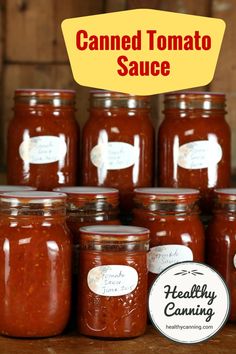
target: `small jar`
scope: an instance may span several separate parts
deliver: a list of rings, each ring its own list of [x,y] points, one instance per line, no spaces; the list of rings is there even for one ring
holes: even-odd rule
[[[70,185],[76,185],[78,158],[78,125],[75,119],[75,92],[70,90],[19,89],[15,91],[15,97],[14,116],[9,125],[7,145],[7,176],[9,184],[26,185],[34,186],[41,190],[51,190],[57,186]]]
[[[71,280],[71,243],[68,229],[65,222],[66,208],[65,203],[66,195],[61,193],[45,192],[13,192],[0,194],[0,267],[1,271],[0,294],[0,334],[15,337],[44,337],[53,336],[61,333],[67,324],[70,310]]]
[[[114,92],[102,91],[93,91],[90,95],[90,117],[83,129],[83,184],[87,186],[104,186],[117,188],[120,192],[121,213],[126,213],[131,211],[132,207],[133,189],[136,187],[151,186],[153,182],[154,138],[154,130],[150,120],[150,101],[149,97],[138,96]]]
[[[199,209],[197,204],[199,197],[199,191],[192,189],[158,188],[141,188],[135,190],[135,207],[133,211],[133,225],[145,227],[150,230],[150,251],[148,255],[149,285],[153,282],[159,273],[169,266],[176,263],[184,261],[193,261],[204,262],[204,231],[203,226],[199,218]]]
[[[80,273],[78,291],[79,296],[78,317],[78,327],[81,334],[97,337],[112,338],[127,338],[139,336],[145,332],[147,311],[147,254],[149,242],[149,233],[148,229],[129,226],[104,226],[99,225],[95,226],[81,227],[80,262]]]
[[[74,244],[79,244],[80,234],[79,227],[100,224],[120,225],[119,214],[119,191],[113,188],[93,187],[65,187],[63,188],[57,188],[53,190],[67,194],[67,224],[72,233]]]
[[[229,320],[236,321],[236,189],[231,188],[229,189],[217,189],[215,192],[215,202],[213,218],[208,227],[206,237],[206,257],[207,263],[217,270],[225,280],[229,288],[231,297],[231,306]]]
[[[185,92],[184,91],[165,94],[165,102],[164,114],[165,118],[159,129],[158,143],[159,165],[159,187],[192,188],[200,189],[201,196],[200,205],[203,212],[207,214],[211,212],[214,189],[229,187],[230,183],[231,163],[230,155],[231,151],[230,136],[230,129],[228,124],[225,119],[225,94],[206,92]]]

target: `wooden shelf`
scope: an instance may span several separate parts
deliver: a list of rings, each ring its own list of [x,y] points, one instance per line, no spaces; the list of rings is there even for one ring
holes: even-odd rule
[[[214,337],[206,342],[193,345],[187,345],[174,343],[162,336],[150,325],[145,335],[131,340],[118,340],[114,341],[93,339],[82,336],[78,336],[76,333],[45,339],[36,339],[32,340],[18,339],[13,339],[4,337],[0,337],[0,354],[14,354],[18,353],[29,354],[104,354],[159,354],[169,354],[173,353],[178,354],[219,354],[236,353],[236,325],[232,324],[228,324]]]

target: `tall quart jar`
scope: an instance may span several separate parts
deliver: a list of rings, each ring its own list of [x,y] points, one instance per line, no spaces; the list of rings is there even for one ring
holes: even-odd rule
[[[149,287],[160,272],[172,264],[184,261],[195,261],[204,262],[204,231],[203,226],[199,218],[199,209],[197,204],[199,197],[199,191],[192,189],[158,188],[141,188],[135,190],[135,207],[133,211],[133,225],[145,227],[150,230],[150,250],[148,255]]]
[[[65,223],[66,209],[65,201],[67,196],[61,193],[45,192],[13,192],[0,194],[0,270],[1,274],[0,289],[0,334],[15,337],[45,337],[57,335],[62,332],[66,325],[69,317],[70,309],[71,283],[71,242],[69,232]]]
[[[206,241],[206,257],[207,263],[217,270],[225,280],[230,290],[231,302],[231,307],[229,319],[232,321],[236,321],[236,189],[217,189],[215,192],[215,203],[213,219],[212,219],[207,230]]]
[[[150,119],[150,101],[148,97],[138,96],[106,91],[93,91],[90,95],[90,117],[85,126],[83,132],[83,184],[89,186],[104,186],[117,188],[120,192],[121,211],[130,211],[132,207],[132,203],[133,189],[136,187],[151,186],[153,181],[153,165],[154,131]]]
[[[8,133],[7,150],[8,184],[28,185],[36,187],[41,190],[51,190],[55,187],[59,186],[76,184],[78,157],[78,125],[75,119],[75,92],[70,90],[19,89],[15,91],[15,97],[14,116],[9,125]]]
[[[160,127],[158,142],[159,168],[159,184],[161,187],[196,188],[200,190],[201,194],[201,208],[204,213],[209,213],[211,209],[214,188],[220,188],[229,187],[230,183],[230,154],[231,150],[230,141],[230,129],[225,119],[225,94],[206,92],[173,92],[165,95],[165,105],[164,112],[165,118]]]
[[[129,226],[118,226],[98,225],[94,226],[83,227],[80,229],[81,233],[80,254],[80,273],[78,291],[79,296],[78,317],[78,327],[81,334],[98,337],[111,338],[127,338],[139,336],[145,332],[147,315],[147,254],[149,243],[149,233],[148,229]]]

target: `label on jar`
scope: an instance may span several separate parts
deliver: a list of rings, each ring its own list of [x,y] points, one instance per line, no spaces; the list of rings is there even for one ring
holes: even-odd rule
[[[222,149],[220,145],[215,141],[202,140],[200,141],[194,141],[183,145],[179,147],[178,156],[178,165],[183,168],[188,169],[198,169],[207,168],[213,164],[216,165],[222,158]]]
[[[133,267],[122,265],[105,265],[92,268],[89,272],[87,277],[87,281],[89,289],[93,292],[98,295],[105,296],[120,296],[128,294],[132,292],[137,287],[138,281],[138,275],[137,271]]]
[[[94,147],[93,148],[90,153],[90,157],[92,164],[99,168],[104,168],[108,170],[124,169],[134,165],[139,158],[139,149],[132,145],[127,143],[121,142],[107,142],[109,143],[99,144]]]
[[[38,136],[26,139],[20,144],[19,151],[20,156],[25,162],[33,164],[41,164],[52,163],[61,160],[63,160],[67,152],[67,146],[64,137],[52,136]]]
[[[149,252],[148,255],[148,270],[153,273],[158,274],[160,273],[169,266],[173,264],[185,261],[192,261],[193,259],[193,255],[192,250],[188,247],[183,245],[179,245],[171,244],[170,245],[158,246],[152,247]]]

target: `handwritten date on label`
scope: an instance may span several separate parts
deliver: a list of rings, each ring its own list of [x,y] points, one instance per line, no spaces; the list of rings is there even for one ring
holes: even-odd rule
[[[133,267],[122,265],[102,265],[104,266],[93,267],[89,272],[87,276],[87,281],[89,289],[93,292],[98,295],[105,296],[120,296],[128,294],[132,292],[137,287],[138,281],[138,275],[137,271]]]

